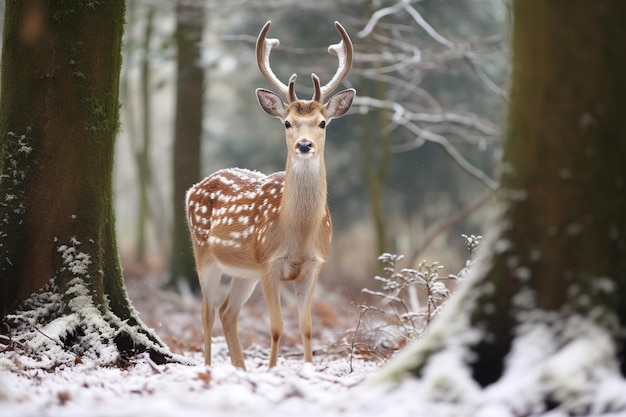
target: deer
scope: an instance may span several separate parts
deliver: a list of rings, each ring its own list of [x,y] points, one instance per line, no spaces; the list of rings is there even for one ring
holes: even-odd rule
[[[189,189],[186,196],[186,213],[202,295],[202,320],[204,335],[204,360],[206,365],[211,366],[211,347],[217,295],[223,273],[231,277],[230,287],[219,307],[219,314],[232,365],[245,370],[246,366],[238,332],[239,313],[260,281],[269,316],[270,340],[269,368],[276,367],[280,340],[284,325],[281,307],[280,289],[282,284],[293,283],[305,362],[313,362],[312,343],[312,297],[321,268],[329,253],[332,237],[332,224],[327,202],[327,185],[324,153],[327,125],[334,119],[343,116],[349,109],[356,94],[354,89],[346,89],[325,100],[346,78],[352,66],[353,47],[349,35],[339,22],[334,22],[342,41],[328,47],[328,52],[338,57],[338,68],[328,83],[321,86],[317,74],[310,74],[315,89],[311,100],[298,99],[295,89],[296,73],[284,84],[271,69],[269,58],[271,50],[279,45],[279,40],[266,38],[272,21],[268,21],[261,30],[256,41],[256,61],[261,74],[278,93],[262,88],[255,89],[261,109],[268,115],[278,119],[284,124],[287,155],[285,170],[267,175],[247,169],[230,168],[217,171]]]

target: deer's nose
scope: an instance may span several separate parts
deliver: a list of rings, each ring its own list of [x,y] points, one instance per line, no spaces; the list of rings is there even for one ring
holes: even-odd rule
[[[311,141],[306,140],[302,140],[297,142],[296,147],[297,151],[300,153],[306,154],[312,151],[312,149],[313,145]]]

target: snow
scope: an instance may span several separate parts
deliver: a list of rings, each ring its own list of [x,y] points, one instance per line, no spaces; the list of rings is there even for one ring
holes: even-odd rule
[[[41,345],[29,344],[29,355],[23,355],[26,343],[21,339],[0,339],[0,417],[54,416],[63,417],[153,416],[220,417],[256,416],[395,417],[514,417],[521,416],[564,417],[572,415],[614,417],[626,417],[626,384],[615,361],[615,345],[610,333],[595,324],[596,318],[544,312],[531,308],[535,297],[528,291],[513,303],[519,308],[517,334],[499,380],[483,389],[473,380],[469,347],[486,336],[480,331],[468,332],[468,318],[461,309],[461,301],[472,303],[481,292],[494,292],[494,288],[486,284],[469,290],[478,268],[474,268],[417,345],[413,344],[388,361],[380,350],[353,356],[328,328],[318,327],[313,365],[303,363],[296,321],[287,314],[285,337],[277,367],[267,369],[268,346],[262,345],[266,326],[264,306],[246,305],[240,325],[243,341],[252,340],[245,352],[247,372],[231,366],[224,337],[213,338],[213,366],[205,366],[201,351],[202,339],[198,300],[184,300],[162,290],[155,291],[156,284],[137,286],[136,282],[127,282],[128,291],[146,322],[180,355],[181,362],[157,365],[144,353],[132,359],[128,367],[103,366],[102,356],[111,357],[115,352],[78,356],[47,337],[57,338],[68,325],[57,320],[86,320],[76,312],[61,316],[43,299],[34,301],[45,313],[57,318],[44,327],[29,326]],[[407,368],[418,359],[434,351],[418,379],[407,376]],[[345,329],[356,323],[339,310],[332,310],[331,317],[344,314],[337,326]],[[22,320],[25,325],[37,322],[26,313]],[[337,300],[326,295],[319,298],[337,306]],[[550,402],[558,403],[559,407],[550,410]],[[75,291],[85,291],[77,283]]]
[[[277,368],[267,370],[267,347],[255,344],[263,341],[258,332],[265,327],[264,306],[249,306],[239,326],[245,340],[255,334],[253,344],[244,352],[249,371],[245,372],[230,365],[226,344],[221,336],[214,338],[212,367],[206,367],[200,349],[202,334],[198,300],[184,300],[160,289],[157,283],[146,284],[131,280],[127,285],[129,293],[147,321],[175,348],[182,343],[181,362],[156,366],[145,353],[133,359],[132,366],[125,368],[102,366],[107,362],[111,363],[115,352],[109,352],[112,343],[89,341],[89,345],[96,346],[97,356],[86,350],[80,356],[65,349],[60,341],[69,328],[80,326],[86,331],[98,335],[91,327],[99,324],[84,317],[94,306],[90,301],[73,308],[69,314],[60,315],[55,306],[61,300],[53,288],[32,298],[34,308],[13,319],[22,333],[9,340],[0,340],[0,416],[124,416],[128,415],[175,416],[303,415],[319,415],[321,410],[330,415],[362,415],[365,405],[352,401],[337,401],[341,397],[347,397],[358,387],[379,392],[374,398],[384,394],[381,388],[365,388],[363,384],[367,377],[377,371],[384,362],[346,356],[345,349],[336,354],[327,346],[320,346],[322,338],[333,340],[324,329],[318,329],[317,349],[322,353],[315,355],[315,364],[303,364],[301,343],[288,340],[290,334],[300,335],[289,328]],[[77,277],[71,288],[78,295],[72,301],[79,303],[86,290]],[[38,316],[51,317],[51,322],[38,324]],[[68,266],[75,258],[73,252],[64,257]],[[107,334],[108,324],[101,323],[100,334]],[[286,327],[296,325],[287,318]],[[13,349],[6,342],[16,344]],[[68,245],[61,253],[72,247]]]
[[[353,362],[353,373],[345,360],[318,361],[314,366],[295,359],[282,359],[276,368],[268,370],[263,360],[257,359],[247,372],[234,368],[228,362],[224,339],[216,337],[218,359],[212,367],[203,366],[200,353],[188,357],[193,365],[170,364],[157,366],[145,356],[138,359],[133,367],[126,369],[102,367],[90,361],[74,366],[63,366],[51,372],[39,369],[9,372],[5,369],[0,372],[5,401],[0,403],[2,416],[54,415],[71,416],[108,416],[141,415],[161,416],[178,415],[192,416],[211,415],[241,416],[270,414],[275,415],[319,415],[320,411],[335,408],[334,399],[362,382],[367,375],[378,369],[378,364],[358,360]]]
[[[75,247],[81,244],[74,238],[71,239],[72,246],[62,245],[58,247],[57,251],[60,253],[63,260],[64,268],[71,272],[74,275],[86,275],[89,271],[89,266],[92,262],[89,254],[83,252],[79,252]]]
[[[350,364],[345,357],[317,355],[314,364],[304,364],[300,357],[281,357],[276,368],[268,370],[264,349],[254,345],[245,352],[249,370],[243,371],[230,365],[223,336],[214,338],[214,365],[205,367],[200,351],[185,354],[189,364],[155,365],[146,354],[136,357],[129,368],[105,367],[87,358],[82,363],[62,365],[52,370],[22,368],[14,356],[0,352],[0,416],[56,416],[69,417],[150,415],[154,417],[179,416],[253,416],[398,417],[510,417],[522,415],[553,417],[565,417],[570,412],[580,412],[577,406],[592,403],[591,409],[581,415],[624,416],[618,410],[626,408],[626,385],[621,377],[602,364],[611,350],[594,351],[607,340],[601,338],[582,343],[575,342],[563,349],[548,362],[542,360],[555,346],[549,329],[536,328],[518,341],[503,380],[484,390],[473,382],[459,352],[449,349],[444,350],[430,361],[421,380],[409,378],[395,385],[371,382],[383,363],[356,358]],[[561,388],[572,407],[545,411],[544,397],[551,383]],[[598,373],[598,379],[593,378],[597,394],[579,391],[580,387],[589,387],[590,382],[580,371]],[[590,358],[582,367],[574,366],[584,357]]]
[[[368,377],[378,371],[381,364],[362,360],[353,361],[353,373],[345,359],[316,359],[315,365],[303,364],[300,359],[280,359],[277,368],[268,371],[264,360],[256,359],[248,372],[231,367],[225,354],[225,343],[221,337],[216,339],[220,351],[219,360],[211,367],[204,366],[199,352],[187,358],[195,362],[191,365],[170,364],[161,366],[153,364],[146,356],[137,359],[134,365],[127,369],[101,367],[92,362],[59,368],[51,372],[43,370],[25,370],[16,373],[3,370],[0,361],[0,416],[47,416],[80,417],[99,416],[103,417],[148,416],[156,417],[179,416],[194,417],[285,416],[404,417],[457,417],[474,415],[476,409],[473,404],[465,402],[454,403],[433,401],[419,381],[410,379],[396,387],[368,384]],[[505,417],[512,414],[486,414],[480,410],[482,417]]]
[[[145,356],[139,357],[129,369],[102,367],[92,362],[62,367],[50,372],[44,370],[0,371],[0,415],[5,416],[86,416],[119,417],[144,415],[153,417],[184,416],[188,417],[213,416],[241,417],[255,415],[289,416],[404,417],[452,417],[465,416],[488,417],[510,417],[518,415],[542,415],[548,417],[566,417],[565,409],[544,412],[527,408],[537,403],[531,392],[514,391],[516,386],[531,386],[523,384],[526,373],[520,372],[521,384],[508,384],[508,391],[500,401],[470,385],[466,391],[449,393],[461,396],[434,399],[421,381],[410,379],[395,387],[367,384],[368,377],[379,369],[380,364],[361,360],[354,361],[352,374],[345,359],[317,359],[314,365],[304,364],[298,359],[281,359],[276,369],[268,370],[261,358],[246,372],[228,365],[223,338],[216,338],[220,359],[211,367],[203,366],[200,353],[189,356],[192,365],[171,364],[155,365]],[[605,406],[624,396],[624,382],[618,378],[604,380],[597,402]],[[433,362],[433,368],[441,377],[454,366],[442,355],[441,360]],[[593,411],[615,417],[624,415],[599,406]],[[446,379],[454,379],[459,374],[452,371]],[[624,407],[623,401],[614,408]]]
[[[386,363],[382,351],[368,357],[347,354],[345,343],[334,346],[340,335],[318,325],[316,331],[314,364],[303,364],[297,322],[287,315],[284,348],[280,352],[278,365],[270,371],[267,367],[268,346],[257,345],[265,340],[259,335],[266,326],[265,305],[247,305],[239,326],[244,340],[254,340],[244,352],[249,372],[231,367],[226,345],[222,336],[215,337],[213,345],[213,366],[205,366],[200,347],[202,342],[199,300],[182,300],[170,293],[155,290],[158,284],[140,284],[130,280],[126,288],[148,324],[156,329],[172,348],[183,347],[177,351],[186,363],[154,364],[145,353],[134,359],[131,367],[121,368],[102,365],[102,356],[108,357],[113,354],[102,352],[101,356],[82,354],[80,358],[49,338],[58,339],[67,325],[63,320],[86,320],[76,312],[58,316],[56,311],[48,311],[56,296],[53,292],[35,297],[34,304],[40,306],[39,314],[55,318],[47,325],[39,328],[33,311],[24,314],[21,320],[24,329],[30,328],[29,343],[42,342],[33,355],[27,355],[19,348],[6,348],[7,339],[0,343],[0,416],[79,416],[83,417],[98,416],[245,416],[256,415],[289,416],[379,416],[400,417],[405,415],[431,417],[456,415],[449,410],[458,410],[458,406],[428,404],[420,399],[419,382],[410,380],[399,388],[367,382]],[[344,313],[338,326],[345,329],[356,323]],[[334,306],[342,304],[328,296],[320,296]],[[25,339],[15,338],[11,343],[26,345]],[[333,320],[339,320],[335,316],[341,310],[332,310]],[[111,344],[102,343],[103,349]],[[77,291],[85,289],[75,285]]]

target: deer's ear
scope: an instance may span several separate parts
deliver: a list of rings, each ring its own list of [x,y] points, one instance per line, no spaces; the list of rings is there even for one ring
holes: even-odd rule
[[[256,90],[257,97],[261,107],[268,115],[282,119],[283,119],[286,112],[286,106],[282,100],[279,95],[269,90],[260,88]]]
[[[352,104],[354,98],[356,94],[356,90],[352,89],[347,89],[336,94],[324,105],[328,119],[337,118],[342,116],[348,111]]]

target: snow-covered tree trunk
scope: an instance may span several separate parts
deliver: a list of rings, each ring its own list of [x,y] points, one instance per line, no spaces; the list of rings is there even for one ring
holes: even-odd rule
[[[0,312],[2,319],[24,302],[22,310],[39,309],[43,316],[33,312],[10,316],[10,321],[17,326],[30,326],[33,337],[43,344],[53,342],[78,355],[93,354],[104,362],[117,361],[120,355],[103,355],[97,352],[105,344],[118,352],[149,350],[162,359],[168,350],[139,320],[126,295],[117,251],[113,205],[112,174],[115,138],[119,127],[118,85],[121,62],[121,47],[124,19],[124,1],[88,2],[11,1],[6,2],[0,105],[0,131],[2,171],[0,182]],[[48,295],[34,299],[30,295],[43,290]]]
[[[518,415],[525,415],[558,406],[573,414],[594,410],[594,404],[608,381],[622,380],[626,369],[626,53],[626,2],[620,0],[576,1],[514,0],[513,5],[513,69],[507,131],[505,139],[498,203],[491,230],[473,272],[444,312],[423,337],[393,360],[380,377],[389,381],[408,374],[422,377],[435,398],[460,400],[486,387],[495,400],[506,404]]]

